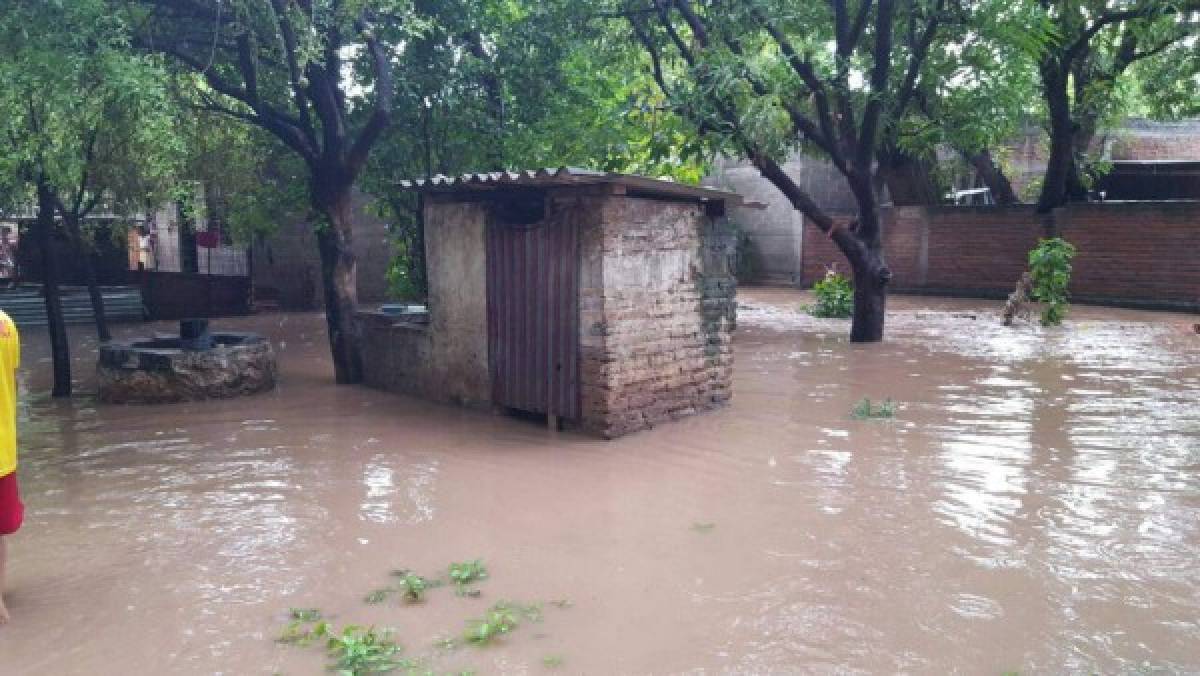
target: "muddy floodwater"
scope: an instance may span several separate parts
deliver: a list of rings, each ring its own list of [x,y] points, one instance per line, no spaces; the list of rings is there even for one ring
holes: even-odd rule
[[[845,322],[810,319],[799,310],[807,296],[786,290],[745,290],[741,295],[733,401],[726,409],[611,442],[548,431],[529,422],[334,384],[319,316],[292,314],[219,321],[220,328],[268,333],[280,354],[281,383],[273,394],[225,402],[147,407],[102,407],[92,399],[95,344],[81,327],[73,335],[81,395],[67,404],[47,400],[49,365],[44,337],[28,331],[22,373],[21,479],[28,510],[25,528],[11,541],[9,606],[15,623],[0,630],[0,674],[322,674],[327,663],[321,649],[276,644],[290,607],[320,608],[332,623],[393,627],[406,652],[437,673],[466,670],[482,674],[916,673],[1200,673],[1200,340],[1191,315],[1075,307],[1065,329],[1001,328],[995,318],[998,302],[893,298],[886,344],[852,347]],[[363,603],[398,567],[443,577],[450,562],[478,559],[490,570],[477,598],[433,588],[422,603]],[[437,647],[501,599],[544,606],[542,622],[527,621],[491,646]],[[893,420],[855,420],[849,413],[862,397],[899,403]],[[168,325],[120,327],[121,336],[167,329]]]

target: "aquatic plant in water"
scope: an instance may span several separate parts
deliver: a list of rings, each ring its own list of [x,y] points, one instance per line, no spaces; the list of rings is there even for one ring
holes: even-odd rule
[[[480,558],[472,561],[459,563],[451,563],[449,567],[449,574],[450,580],[456,587],[456,593],[461,596],[469,593],[468,585],[488,577],[487,569]]]
[[[320,636],[324,635],[328,630],[327,624],[324,620],[320,610],[313,608],[291,608],[289,612],[289,621],[277,641],[281,643],[297,645],[307,645]]]
[[[485,645],[500,637],[509,633],[517,628],[522,620],[540,622],[542,617],[540,604],[525,605],[501,601],[488,610],[484,617],[468,620],[464,638],[467,642],[478,645]]]
[[[889,419],[895,417],[896,405],[892,399],[888,398],[883,401],[875,408],[869,398],[865,397],[856,404],[851,413],[853,419]]]
[[[385,673],[401,668],[412,668],[417,666],[415,662],[400,657],[402,649],[393,639],[391,630],[378,631],[373,627],[365,627],[357,625],[348,625],[340,633],[328,632],[326,646],[329,657],[334,660],[328,668],[346,676],[356,676],[360,674]]]
[[[327,654],[331,661],[327,668],[344,676],[391,672],[397,669],[416,669],[419,665],[418,661],[401,657],[402,648],[393,638],[392,630],[378,630],[360,625],[349,625],[338,631],[315,609],[291,609],[289,621],[278,640],[282,643],[300,646],[308,646],[319,640],[324,641]]]
[[[429,585],[425,579],[417,575],[410,573],[406,573],[401,579],[398,587],[404,599],[411,602],[416,602],[422,600],[425,592]]]
[[[410,602],[418,602],[423,600],[426,590],[445,584],[438,580],[429,580],[406,570],[397,570],[392,572],[393,576],[400,578],[398,583],[394,586],[379,588],[368,593],[363,600],[369,604],[376,604],[381,603],[394,594],[399,594],[403,600]]]

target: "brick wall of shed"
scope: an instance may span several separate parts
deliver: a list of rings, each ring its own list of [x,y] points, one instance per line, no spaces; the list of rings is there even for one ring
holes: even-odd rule
[[[611,438],[719,406],[730,398],[732,371],[731,333],[735,318],[735,285],[727,264],[731,239],[725,230],[705,215],[703,205],[614,197],[596,200],[600,223],[581,229],[580,378],[584,429]]]
[[[1194,253],[1200,240],[1200,204],[1175,202],[1077,204],[1063,209],[1058,216],[1062,235],[1078,248],[1070,290],[1076,300],[1134,306],[1200,310],[1200,261]],[[888,263],[894,273],[893,290],[1003,297],[1026,267],[1027,254],[1043,233],[1041,222],[1031,206],[1010,207],[909,207],[886,211],[885,247]],[[847,264],[830,240],[810,224],[805,225],[803,285],[812,285],[831,263],[848,272]]]

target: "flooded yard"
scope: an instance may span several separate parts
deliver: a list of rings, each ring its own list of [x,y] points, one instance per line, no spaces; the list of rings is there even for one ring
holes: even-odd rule
[[[25,337],[20,475],[28,511],[25,527],[11,542],[9,606],[15,623],[0,630],[0,674],[321,674],[327,663],[320,648],[277,644],[290,608],[318,608],[337,626],[354,623],[393,627],[406,652],[436,672],[626,674],[729,673],[1179,673],[1200,671],[1200,343],[1195,316],[1076,307],[1064,329],[1002,328],[996,319],[999,303],[894,297],[884,345],[850,346],[845,323],[806,317],[798,291],[748,289],[741,294],[733,403],[725,409],[610,442],[546,430],[528,422],[333,383],[321,318],[315,315],[270,315],[216,322],[222,328],[260,331],[275,340],[282,372],[276,393],[225,402],[144,407],[102,407],[86,395],[61,403],[28,394],[48,390],[49,364],[44,337],[30,330]],[[477,597],[432,588],[420,604],[363,602],[397,568],[443,577],[450,562],[482,559],[490,572]],[[543,605],[542,616],[488,646],[437,647],[500,600]],[[82,326],[74,332],[80,390],[93,390],[94,342]],[[849,414],[862,397],[898,402],[894,420],[857,420]],[[118,332],[148,334],[153,328],[134,325]]]

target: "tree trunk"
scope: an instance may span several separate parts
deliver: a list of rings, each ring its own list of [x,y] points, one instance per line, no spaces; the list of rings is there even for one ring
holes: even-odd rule
[[[1054,63],[1042,63],[1041,74],[1049,116],[1050,151],[1042,188],[1036,208],[1038,213],[1045,213],[1064,204],[1067,200],[1069,180],[1074,162],[1074,138],[1075,128],[1071,116],[1067,87],[1066,74]]]
[[[851,266],[854,282],[854,309],[851,328],[850,341],[857,343],[883,341],[887,294],[887,288],[892,275],[884,260],[882,242],[882,220],[877,201],[872,195],[870,199],[859,199],[860,206],[858,230],[861,236],[857,238],[859,247],[852,251],[844,251]]]
[[[99,287],[91,248],[86,241],[77,218],[72,217],[65,217],[67,229],[82,261],[84,268],[86,285],[89,293],[98,338],[101,343],[111,341],[111,336],[107,323],[106,315],[102,293]]]
[[[865,177],[861,174],[854,178],[847,177],[847,181],[854,195],[859,208],[859,217],[856,227],[849,228],[836,224],[787,174],[777,163],[765,156],[760,155],[752,158],[762,175],[782,192],[790,203],[817,227],[827,234],[846,258],[853,272],[855,304],[850,336],[851,342],[875,342],[883,340],[887,287],[892,275],[883,258],[881,218],[878,196],[873,176]]]
[[[887,282],[879,277],[878,270],[882,262],[877,259],[872,263],[852,267],[854,274],[854,309],[851,328],[850,341],[855,343],[876,342],[883,340],[887,294]]]
[[[108,327],[103,297],[97,279],[94,262],[90,251],[83,252],[86,283],[90,298],[98,340],[103,343],[110,341],[112,337]]]
[[[47,318],[47,327],[51,345],[53,369],[52,397],[70,397],[72,390],[70,354],[58,281],[58,268],[54,250],[54,224],[55,202],[53,194],[44,181],[39,180],[37,188],[38,210],[35,222],[36,236],[42,259],[43,293]]]
[[[985,149],[977,153],[964,153],[967,162],[973,167],[980,178],[989,189],[994,202],[999,205],[1011,205],[1020,202],[1009,179],[995,162],[989,150]]]
[[[362,381],[362,364],[354,323],[354,315],[357,309],[356,258],[352,248],[352,217],[351,192],[348,184],[340,193],[326,191],[318,201],[329,222],[316,233],[321,258],[323,291],[330,346],[335,369],[335,376],[337,384],[354,384]]]

